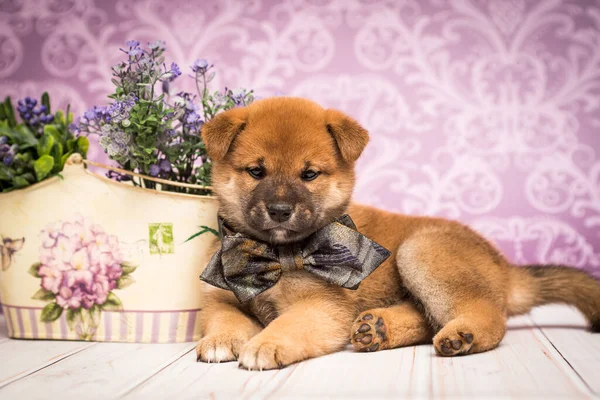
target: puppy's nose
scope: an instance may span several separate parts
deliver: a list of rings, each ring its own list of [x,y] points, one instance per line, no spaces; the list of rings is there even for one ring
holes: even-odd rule
[[[293,209],[292,205],[285,203],[273,203],[268,206],[268,212],[271,219],[277,222],[284,222],[290,219]]]

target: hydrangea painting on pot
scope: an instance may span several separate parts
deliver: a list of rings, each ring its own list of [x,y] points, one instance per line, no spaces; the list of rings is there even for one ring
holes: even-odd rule
[[[30,134],[24,137],[14,115],[0,108],[1,116],[11,120],[11,132],[1,145],[3,165],[0,180],[6,193],[0,194],[0,247],[3,263],[0,273],[0,298],[11,338],[137,342],[156,343],[194,341],[199,338],[197,316],[202,304],[198,295],[201,269],[210,257],[209,248],[217,238],[217,202],[210,194],[210,162],[200,135],[203,124],[221,111],[253,102],[253,92],[244,90],[209,91],[216,67],[200,58],[186,69],[165,59],[165,44],[159,40],[142,47],[138,41],[129,41],[119,50],[124,60],[112,68],[114,89],[107,104],[93,106],[73,121],[61,114],[52,116],[42,100],[26,99],[17,105],[20,117]],[[76,152],[85,153],[88,136],[96,139],[112,165],[87,160]],[[196,88],[196,93],[177,91],[176,87],[186,74]],[[60,142],[49,125],[58,122],[67,141]],[[54,163],[48,170],[49,156]]]
[[[57,221],[45,228],[41,233],[40,261],[33,264],[28,272],[40,280],[41,288],[33,295],[33,299],[50,302],[41,310],[41,320],[46,323],[58,320],[64,311],[68,326],[75,331],[78,338],[84,340],[93,338],[99,324],[100,314],[103,310],[118,311],[122,310],[122,302],[115,293],[115,289],[123,289],[135,282],[130,274],[135,271],[137,265],[125,262],[118,238],[105,232],[103,227],[79,215],[67,221]]]

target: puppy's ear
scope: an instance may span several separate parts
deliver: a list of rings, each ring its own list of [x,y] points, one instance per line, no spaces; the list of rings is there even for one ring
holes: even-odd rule
[[[206,146],[207,152],[211,160],[216,161],[223,159],[227,153],[236,136],[245,128],[248,116],[248,110],[245,106],[238,108],[234,108],[219,114],[211,120],[202,126],[201,132],[203,140]]]
[[[328,132],[332,135],[339,149],[342,158],[348,163],[352,163],[356,161],[361,154],[367,144],[369,139],[368,132],[356,121],[342,112],[328,108],[325,112],[325,118]]]

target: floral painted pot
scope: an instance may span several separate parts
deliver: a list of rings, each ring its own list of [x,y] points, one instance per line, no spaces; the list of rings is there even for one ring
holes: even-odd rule
[[[117,182],[95,174],[86,169],[79,155],[74,155],[68,160],[62,175],[24,189],[0,195],[0,249],[3,257],[0,275],[0,298],[11,338],[137,342],[177,342],[194,341],[199,338],[198,313],[201,307],[199,274],[210,257],[209,248],[216,237],[213,233],[217,226],[217,203],[214,197],[189,195],[144,189]],[[202,226],[206,234],[196,235]]]

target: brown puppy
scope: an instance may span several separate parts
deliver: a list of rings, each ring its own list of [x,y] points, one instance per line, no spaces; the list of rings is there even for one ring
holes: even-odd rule
[[[442,219],[399,215],[350,203],[355,176],[354,165],[368,141],[367,132],[354,120],[338,111],[324,109],[309,100],[279,97],[259,101],[247,107],[234,109],[221,114],[204,126],[202,132],[213,165],[213,186],[220,203],[220,215],[236,230],[259,240],[280,244],[299,241],[348,211],[359,231],[393,252],[391,257],[362,282],[358,290],[348,290],[329,284],[305,271],[286,272],[276,285],[245,304],[240,304],[232,293],[204,284],[203,336],[197,347],[198,360],[211,362],[239,360],[240,365],[249,369],[271,369],[341,350],[350,341],[357,350],[374,351],[433,341],[437,353],[444,356],[481,352],[495,348],[504,337],[508,316],[529,312],[533,306],[554,302],[562,302],[577,306],[590,322],[594,332],[600,331],[600,284],[584,272],[561,266],[514,267],[488,242],[466,226]]]

